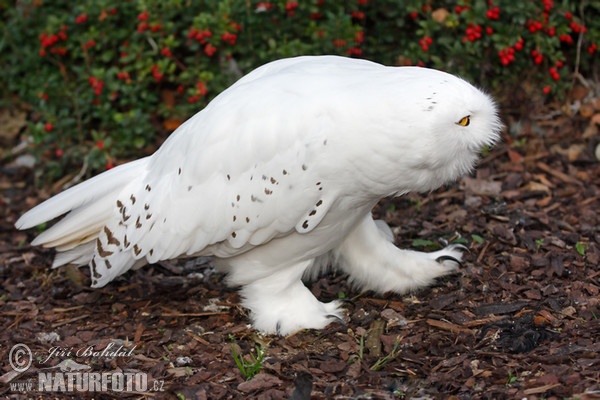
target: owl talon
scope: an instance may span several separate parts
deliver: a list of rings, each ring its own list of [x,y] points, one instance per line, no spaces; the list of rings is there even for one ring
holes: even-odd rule
[[[346,327],[348,326],[346,322],[340,317],[337,315],[330,314],[325,316],[328,318],[330,318],[334,321],[331,322],[336,322],[340,324],[344,327]]]
[[[442,263],[445,261],[451,261],[457,263],[461,268],[462,266],[462,265],[461,261],[460,261],[454,257],[447,255],[442,255],[435,259],[438,263]]]
[[[459,249],[468,253],[470,253],[470,249],[466,246],[462,244],[458,243],[454,244],[451,244],[447,246],[447,248],[454,249],[458,248]]]

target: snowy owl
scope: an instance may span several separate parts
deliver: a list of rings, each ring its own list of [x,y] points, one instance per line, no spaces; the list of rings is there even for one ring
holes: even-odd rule
[[[212,256],[226,274],[228,284],[241,288],[242,304],[249,309],[254,328],[262,332],[286,335],[305,328],[320,329],[344,316],[339,301],[320,302],[303,283],[303,279],[328,266],[342,270],[356,286],[373,291],[401,293],[430,284],[436,278],[456,270],[462,258],[462,248],[453,245],[432,253],[398,249],[392,242],[391,232],[387,225],[372,218],[371,210],[382,197],[431,191],[471,171],[483,146],[492,144],[498,139],[501,126],[494,100],[465,81],[447,73],[420,67],[390,67],[363,60],[331,56],[306,56],[270,62],[243,77],[175,131],[154,155],[118,166],[53,197],[24,214],[16,223],[17,229],[29,228],[67,213],[63,219],[34,239],[33,244],[57,249],[53,268],[70,263],[90,266],[92,287],[101,287],[132,268],[180,257]]]

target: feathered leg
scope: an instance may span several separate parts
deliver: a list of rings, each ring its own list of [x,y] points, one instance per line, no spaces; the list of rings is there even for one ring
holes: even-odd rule
[[[301,278],[306,268],[310,267],[312,260],[308,260],[291,266],[281,268],[243,285],[241,293],[243,299],[242,304],[250,310],[254,328],[265,333],[275,333],[281,335],[287,335],[302,329],[322,329],[330,323],[342,319],[343,314],[338,301],[323,303],[317,300],[307,287],[302,283]]]
[[[337,267],[348,273],[352,281],[363,288],[381,293],[392,291],[398,293],[402,293],[431,284],[434,279],[454,272],[458,267],[462,258],[461,246],[452,245],[438,251],[430,253],[399,249],[391,242],[392,238],[387,225],[379,227],[369,214],[347,237],[333,252]]]

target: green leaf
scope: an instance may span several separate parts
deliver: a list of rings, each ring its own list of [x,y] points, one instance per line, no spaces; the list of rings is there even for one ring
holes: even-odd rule
[[[479,244],[482,244],[484,242],[484,238],[476,234],[471,234],[471,239],[472,237],[473,241]]]
[[[412,247],[423,247],[438,248],[441,246],[440,245],[436,243],[429,240],[423,239],[416,239],[411,242]]]
[[[575,246],[576,250],[581,256],[585,256],[587,251],[588,245],[587,243],[579,242],[577,242]]]

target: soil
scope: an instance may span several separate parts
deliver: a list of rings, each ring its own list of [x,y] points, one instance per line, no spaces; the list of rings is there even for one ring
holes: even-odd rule
[[[374,212],[394,228],[397,246],[429,250],[443,245],[441,239],[466,244],[470,250],[460,271],[439,281],[432,287],[405,295],[378,295],[353,289],[345,276],[331,272],[309,285],[322,302],[345,297],[348,316],[344,324],[334,322],[322,331],[304,330],[288,337],[260,336],[249,327],[247,310],[240,307],[238,293],[222,284],[223,276],[213,270],[210,259],[172,261],[146,267],[126,274],[102,289],[90,289],[88,268],[50,269],[53,252],[29,245],[36,233],[15,231],[14,223],[20,214],[49,196],[52,189],[34,190],[32,170],[6,162],[0,178],[2,218],[0,222],[0,274],[3,284],[0,299],[0,396],[7,398],[64,398],[297,399],[442,399],[523,399],[600,398],[600,163],[596,157],[598,109],[589,114],[579,112],[570,117],[550,109],[524,119],[505,117],[508,128],[502,142],[484,157],[475,174],[434,193],[383,200]],[[147,378],[147,391],[39,392],[39,373],[68,371],[144,373]],[[23,373],[13,371],[8,355],[15,344],[26,344],[33,353],[33,365]],[[14,384],[33,382],[33,391],[19,392]]]

